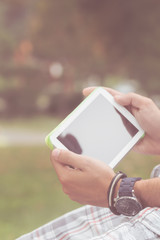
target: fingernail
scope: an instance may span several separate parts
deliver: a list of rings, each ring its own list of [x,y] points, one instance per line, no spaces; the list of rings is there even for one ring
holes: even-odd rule
[[[58,159],[60,153],[60,150],[58,149],[54,149],[53,152],[53,156],[55,160],[59,160]]]

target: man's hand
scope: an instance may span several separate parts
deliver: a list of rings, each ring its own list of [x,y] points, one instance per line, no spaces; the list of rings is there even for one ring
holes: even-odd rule
[[[145,132],[145,137],[140,141],[139,141],[133,149],[138,152],[140,153],[149,154],[155,154],[159,155],[160,153],[160,111],[159,109],[154,103],[151,99],[141,96],[137,94],[133,93],[124,94],[109,88],[105,88],[114,98],[116,102],[125,107],[133,114],[138,122]],[[91,87],[83,90],[83,95],[88,96],[95,88],[96,87]]]
[[[107,196],[107,192],[111,181],[115,174],[114,171],[103,162],[85,156],[79,155],[67,150],[63,150],[55,149],[51,155],[51,161],[55,169],[64,191],[72,200],[80,203],[81,204],[87,204],[99,206],[104,207],[108,207]]]

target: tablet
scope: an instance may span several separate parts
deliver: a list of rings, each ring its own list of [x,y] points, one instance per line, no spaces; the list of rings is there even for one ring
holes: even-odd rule
[[[125,108],[116,103],[112,95],[102,88],[97,88],[66,118],[47,136],[45,140],[48,146],[53,150],[54,146],[61,149],[67,149],[74,152],[78,154],[86,155],[103,161],[113,168],[117,165],[119,161],[123,158],[140,139],[140,138],[144,136],[144,131],[139,125],[134,116]]]

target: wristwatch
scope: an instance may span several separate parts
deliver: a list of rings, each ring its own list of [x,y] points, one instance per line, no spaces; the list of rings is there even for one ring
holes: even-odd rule
[[[136,197],[134,193],[134,186],[135,182],[141,180],[141,178],[123,178],[120,184],[120,187],[117,196],[114,200],[114,206],[119,214],[122,214],[128,216],[134,216],[143,209],[141,204]]]

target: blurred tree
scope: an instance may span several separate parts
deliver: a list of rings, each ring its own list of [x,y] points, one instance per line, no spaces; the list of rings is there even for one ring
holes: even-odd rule
[[[160,74],[159,62],[160,56],[160,48],[159,44],[160,38],[160,28],[159,30],[160,17],[159,13],[160,9],[160,3],[158,0],[150,1],[151,0],[131,1],[125,0],[121,1],[115,0],[116,1],[103,0],[99,1],[95,0],[72,0],[68,2],[64,0],[46,2],[41,0],[37,3],[36,14],[32,23],[31,34],[35,48],[35,54],[40,57],[45,58],[54,58],[70,62],[74,67],[78,73],[77,75],[83,77],[90,73],[94,73],[103,76],[106,74],[120,74],[132,78],[138,79],[148,92],[153,93],[158,93],[160,84],[159,80]]]
[[[152,1],[148,0],[140,0],[130,1],[126,0],[120,1],[117,0],[111,1],[102,0],[99,2],[95,0],[82,0],[80,4],[86,24],[91,33],[93,38],[103,46],[108,72],[127,75],[132,78],[138,79],[145,90],[152,94],[159,93],[160,91],[160,66],[160,30],[159,26],[160,22],[160,2],[157,0]]]
[[[4,2],[0,1],[0,48],[0,59],[2,60],[9,59],[12,55],[19,41],[24,38],[27,34],[27,22],[29,15],[29,8],[30,4],[28,4],[32,1],[9,0],[7,0]]]
[[[44,2],[45,1],[41,0],[37,3],[36,11],[34,17],[34,19],[31,23],[31,38],[35,47],[35,53],[38,57],[60,61],[74,67],[78,73],[79,78],[83,77],[87,74],[91,73],[96,72],[94,62],[98,63],[97,72],[101,65],[105,65],[104,61],[100,63],[97,62],[101,59],[96,59],[93,52],[93,45],[95,44],[92,38],[91,42],[90,32],[86,29],[84,20],[82,16],[81,10],[79,4],[80,1],[71,0],[67,3],[65,0]],[[99,75],[101,72],[99,70]]]
[[[107,0],[72,0],[68,1],[62,0],[47,1],[43,0],[8,0],[4,1],[0,1],[0,91],[7,102],[8,112],[15,112],[10,110],[15,108],[17,112],[24,113],[26,108],[28,113],[38,111],[36,107],[37,101],[40,103],[45,99],[53,98],[57,93],[58,100],[60,92],[66,92],[62,105],[67,99],[70,103],[76,100],[74,95],[74,100],[70,98],[71,93],[75,88],[80,89],[84,81],[98,82],[102,85],[106,75],[118,75],[125,78],[138,80],[142,89],[152,95],[157,95],[160,91],[160,69],[159,65],[160,55],[160,31],[159,27],[160,19],[160,4],[159,0],[142,0],[138,1],[118,0],[111,1]],[[49,70],[54,63],[60,63],[63,68],[63,74],[58,79],[50,75]],[[44,107],[48,105],[50,100],[45,100]],[[49,109],[55,109],[56,104],[52,104]]]

